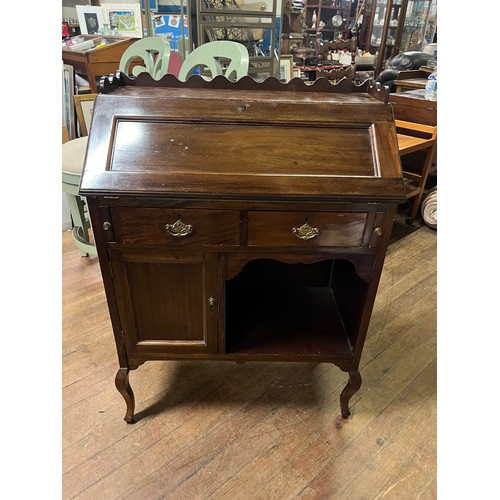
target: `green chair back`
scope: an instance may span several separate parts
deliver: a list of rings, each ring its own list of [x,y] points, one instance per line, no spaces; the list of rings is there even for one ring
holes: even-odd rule
[[[178,79],[181,81],[185,81],[199,69],[200,73],[204,79],[209,80],[218,75],[224,75],[228,80],[235,81],[248,74],[249,60],[249,56],[248,51],[245,46],[237,42],[231,41],[214,41],[201,45],[187,55],[181,67]],[[220,59],[231,60],[225,72],[222,66]],[[211,73],[211,77],[201,74],[207,70]]]
[[[136,41],[129,46],[122,55],[119,66],[119,71],[129,76],[131,75],[135,77],[144,72],[149,73],[154,80],[160,80],[168,71],[170,55],[170,45],[168,41],[161,37],[147,37]],[[138,58],[142,58],[144,65],[138,65],[130,68],[133,61]]]

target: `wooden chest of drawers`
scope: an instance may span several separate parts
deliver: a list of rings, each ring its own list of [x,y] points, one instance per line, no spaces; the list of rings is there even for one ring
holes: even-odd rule
[[[155,83],[145,75],[134,81],[122,76],[103,88],[107,92],[97,96],[80,192],[87,197],[120,363],[115,384],[127,403],[125,421],[134,422],[134,399],[127,375],[147,360],[196,359],[200,360],[333,362],[350,376],[340,399],[342,417],[349,416],[348,401],[362,384],[358,368],[397,204],[405,200],[393,118],[384,92],[371,86],[355,87],[349,82],[336,86],[320,81],[309,87],[300,82],[284,85],[271,78],[260,85],[247,78],[235,84],[217,78],[207,83],[195,77],[184,84],[169,76]]]

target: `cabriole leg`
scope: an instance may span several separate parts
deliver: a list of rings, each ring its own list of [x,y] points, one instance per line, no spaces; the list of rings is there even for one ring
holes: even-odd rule
[[[134,395],[129,383],[129,368],[120,368],[116,375],[115,381],[115,385],[117,389],[123,397],[126,403],[127,407],[126,414],[124,420],[128,423],[134,423],[134,414],[135,402]]]
[[[348,418],[350,415],[350,411],[348,405],[350,399],[359,389],[361,385],[362,381],[360,374],[358,370],[350,370],[349,373],[349,380],[347,384],[344,388],[340,396],[341,413],[343,418]]]

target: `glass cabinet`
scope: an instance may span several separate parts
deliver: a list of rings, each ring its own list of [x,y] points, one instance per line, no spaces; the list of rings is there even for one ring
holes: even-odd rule
[[[400,52],[414,51],[421,51],[428,44],[433,42],[436,31],[436,0],[409,0],[408,3],[401,37]]]
[[[368,0],[366,6],[363,20],[364,28],[362,32],[362,44],[364,49],[375,55],[375,74],[378,75],[389,59],[396,55],[398,46],[400,41],[401,31],[407,0]]]
[[[436,31],[436,8],[437,0],[366,0],[360,32],[360,44],[362,48],[375,56],[375,75],[378,75],[390,59],[399,53],[414,50],[421,51],[426,44],[433,42]]]

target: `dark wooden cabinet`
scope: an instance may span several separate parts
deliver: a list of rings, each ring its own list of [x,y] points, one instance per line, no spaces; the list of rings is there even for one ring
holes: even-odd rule
[[[216,296],[217,286],[216,261],[213,255],[204,256],[202,252],[187,252],[180,250],[172,251],[167,255],[158,252],[137,254],[137,252],[122,250],[110,250],[111,267],[117,291],[120,295],[118,303],[122,329],[127,352],[130,359],[137,357],[139,363],[142,356],[173,353],[217,353],[217,335],[214,327],[215,315],[209,306],[211,297]]]
[[[169,74],[157,83],[146,75],[133,80],[126,77],[104,82],[104,91],[96,100],[80,192],[87,197],[119,358],[116,386],[127,402],[126,422],[133,422],[134,398],[128,379],[129,370],[138,368],[144,361],[173,359],[332,362],[350,375],[340,399],[343,418],[349,415],[348,401],[362,384],[358,368],[396,208],[404,196],[395,129],[387,92],[367,82],[357,87],[347,80],[336,86],[322,79],[309,86],[301,82],[284,85],[274,78],[259,84],[247,77],[234,84],[218,77],[207,83],[196,76],[182,84]]]

